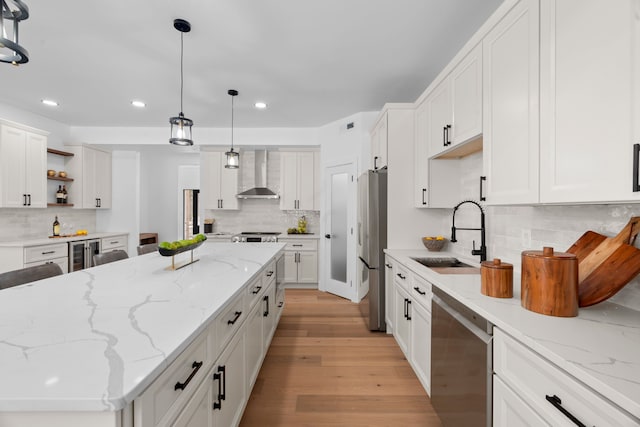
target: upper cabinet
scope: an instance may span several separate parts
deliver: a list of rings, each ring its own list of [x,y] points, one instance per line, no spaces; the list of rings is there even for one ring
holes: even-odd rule
[[[304,152],[283,152],[281,154],[281,161],[280,180],[281,184],[280,209],[285,210],[320,210],[318,193],[317,189],[320,189],[320,183],[317,177],[319,173],[319,153],[310,151]]]
[[[39,132],[34,129],[29,129],[0,122],[0,207],[22,207],[43,208],[47,207],[46,196],[46,175],[47,167],[46,160],[47,138],[46,134]]]
[[[538,203],[539,149],[539,47],[539,13],[538,0],[522,0],[483,38],[483,88],[484,92],[483,111],[483,169],[486,179],[484,190],[487,204]]]
[[[429,154],[432,157],[450,149],[456,145],[473,139],[482,133],[482,44],[478,44],[454,67],[450,74],[435,87],[426,98],[426,113]]]
[[[384,112],[376,123],[371,133],[371,168],[374,170],[381,169],[388,166],[388,116],[387,112]]]
[[[66,165],[70,176],[76,177],[74,185],[70,187],[69,194],[70,202],[74,203],[74,208],[103,209],[110,209],[112,204],[112,157],[110,152],[105,151],[86,146],[70,146],[68,151],[75,155],[68,159]]]
[[[635,0],[604,1],[598,0],[541,0],[541,96],[540,157],[541,169],[540,202],[549,203],[634,201],[640,199],[637,186],[638,170],[634,166],[634,143],[640,143],[640,67],[640,3]]]
[[[239,209],[239,202],[236,196],[239,189],[239,169],[233,169],[225,168],[226,160],[226,155],[222,152],[205,151],[201,153],[201,193],[203,200],[203,205],[204,209],[220,210],[235,210]]]

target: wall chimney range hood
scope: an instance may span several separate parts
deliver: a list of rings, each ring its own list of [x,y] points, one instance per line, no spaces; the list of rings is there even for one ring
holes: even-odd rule
[[[279,199],[279,195],[271,190],[267,188],[267,151],[266,150],[255,150],[255,176],[254,187],[236,195],[237,198],[242,199]]]

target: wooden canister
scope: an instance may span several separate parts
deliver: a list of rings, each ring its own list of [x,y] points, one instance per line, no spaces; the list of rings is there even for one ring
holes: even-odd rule
[[[573,317],[578,315],[578,261],[576,255],[569,253],[556,252],[550,247],[544,247],[542,251],[522,251],[521,290],[521,305],[528,310],[547,315],[562,317]]]
[[[502,263],[500,259],[494,257],[493,261],[483,261],[481,264],[481,294],[497,298],[513,298],[513,265],[508,263]]]

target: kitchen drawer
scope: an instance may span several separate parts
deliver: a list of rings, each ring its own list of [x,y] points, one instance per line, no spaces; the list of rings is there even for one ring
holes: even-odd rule
[[[573,422],[546,399],[556,396],[561,400],[561,406],[583,423],[590,426],[637,426],[640,420],[632,418],[571,376],[497,328],[494,328],[494,372],[542,417],[547,422],[555,426],[576,426]]]
[[[410,271],[397,262],[394,266],[394,282],[401,286],[405,291],[409,292],[409,285],[411,282],[411,275]]]
[[[212,358],[208,352],[208,333],[202,334],[180,354],[177,359],[134,401],[135,421],[136,427],[148,427],[160,425],[168,425],[182,409],[186,403],[191,398],[213,364]]]
[[[277,317],[276,320],[276,326],[278,322],[284,309],[285,301],[285,289],[281,288],[276,290],[276,295],[275,308]]]
[[[24,265],[25,268],[30,267],[47,264],[48,263],[55,263],[59,265],[60,266],[63,273],[68,273],[68,257],[66,256],[64,257],[56,258],[45,260],[38,261],[30,263]]]
[[[257,277],[247,286],[246,291],[248,306],[248,310],[251,310],[256,303],[264,292],[267,286],[264,282],[264,277]]]
[[[265,288],[268,287],[271,282],[275,280],[276,276],[276,261],[274,260],[270,262],[264,267],[264,268],[262,272],[263,281],[263,285]]]
[[[281,242],[286,243],[285,250],[290,251],[317,251],[317,239],[302,239],[288,240],[280,239]]]
[[[239,329],[247,316],[244,294],[236,298],[225,310],[221,315],[217,316],[215,325],[217,338],[216,349],[223,349],[236,331]]]
[[[431,312],[431,302],[432,296],[431,283],[421,277],[414,274],[411,286],[410,294],[413,300],[417,302],[423,306],[428,312]]]
[[[29,264],[35,262],[54,259],[55,258],[68,257],[68,243],[60,243],[56,244],[45,245],[29,247],[24,249],[24,263]]]
[[[122,249],[128,245],[128,239],[126,235],[120,235],[122,236],[117,236],[106,238],[101,239],[101,248],[102,252],[106,252],[113,249]]]

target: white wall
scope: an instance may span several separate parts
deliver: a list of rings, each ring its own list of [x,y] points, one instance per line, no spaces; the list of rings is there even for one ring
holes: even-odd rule
[[[129,151],[112,151],[112,208],[108,210],[100,210],[96,212],[96,228],[101,231],[127,232],[129,234],[128,241],[128,250],[129,256],[136,256],[139,242],[140,206],[140,153]]]

